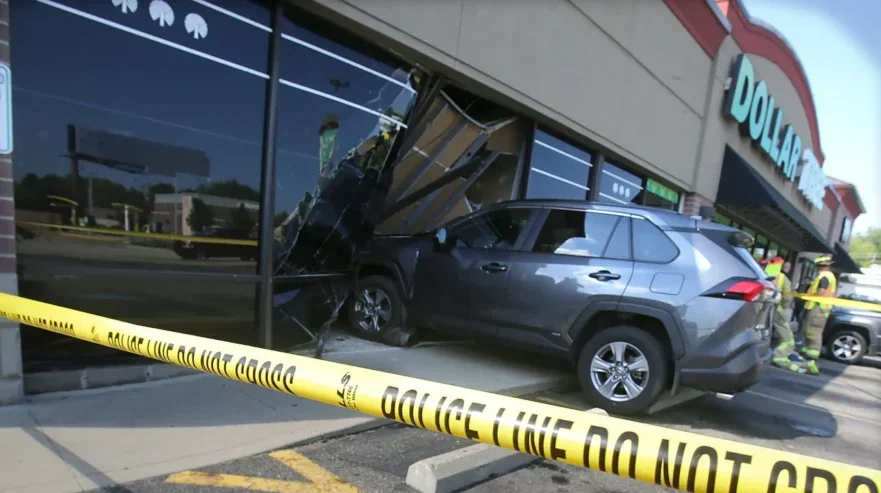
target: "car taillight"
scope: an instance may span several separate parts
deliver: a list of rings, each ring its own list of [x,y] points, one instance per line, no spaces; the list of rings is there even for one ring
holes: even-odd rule
[[[726,290],[727,298],[731,298],[746,301],[754,301],[761,296],[768,287],[766,284],[759,281],[754,281],[744,280],[736,283]]]
[[[758,279],[738,278],[734,278],[722,283],[714,288],[704,293],[703,296],[745,301],[749,302],[768,299],[774,295],[775,291],[774,285],[765,280]]]

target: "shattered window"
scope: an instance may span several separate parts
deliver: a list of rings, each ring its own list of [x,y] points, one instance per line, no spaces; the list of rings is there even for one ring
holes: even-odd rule
[[[347,294],[346,282],[330,281],[292,288],[288,281],[304,274],[351,272],[356,253],[370,237],[385,203],[392,175],[388,154],[407,130],[406,120],[414,105],[425,76],[401,60],[303,12],[290,10],[283,22],[280,55],[280,82],[276,164],[273,256],[272,267],[276,290],[273,296],[274,318],[274,347],[289,347],[307,334],[312,337],[334,320]]]
[[[287,275],[310,271],[344,270],[349,267],[348,240],[350,235],[357,235],[371,201],[383,199],[374,195],[383,185],[383,166],[394,139],[406,129],[404,122],[416,97],[419,76],[415,70],[378,50],[369,48],[335,29],[322,29],[320,34],[313,29],[326,27],[298,12],[283,22],[283,35],[280,48],[281,68],[275,190],[275,234],[279,258],[276,258],[275,275]],[[300,235],[304,235],[301,248],[297,247]],[[293,17],[310,25],[294,23]]]

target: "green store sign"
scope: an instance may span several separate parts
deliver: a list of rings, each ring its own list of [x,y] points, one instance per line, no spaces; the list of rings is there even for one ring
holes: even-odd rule
[[[646,190],[668,201],[678,204],[679,200],[679,193],[649,178],[646,186]]]

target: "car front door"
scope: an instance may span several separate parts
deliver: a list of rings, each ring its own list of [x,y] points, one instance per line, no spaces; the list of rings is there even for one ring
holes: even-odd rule
[[[601,300],[616,302],[621,298],[633,273],[633,264],[631,260],[630,217],[626,214],[587,212],[580,210],[550,209],[537,221],[542,221],[525,244],[529,251],[518,254],[508,281],[509,301],[505,310],[500,312],[502,328],[499,336],[505,339],[551,348],[559,348],[565,345],[563,337],[589,303]]]
[[[501,208],[482,212],[450,225],[448,229],[448,242],[452,242],[450,248],[436,249],[428,248],[420,252],[413,278],[413,297],[411,303],[411,313],[414,322],[428,327],[475,336],[495,336],[498,332],[494,314],[507,303],[507,281],[513,265],[513,256],[524,240],[531,217],[539,210],[531,208]]]

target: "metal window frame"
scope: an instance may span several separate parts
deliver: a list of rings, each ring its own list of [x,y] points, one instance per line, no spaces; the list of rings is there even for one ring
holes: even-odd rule
[[[537,121],[527,121],[525,124],[527,128],[521,144],[521,151],[516,170],[511,195],[511,200],[525,199],[527,195],[529,178],[530,171],[532,167],[532,158],[534,143],[538,127]]]
[[[605,153],[598,152],[593,155],[592,164],[593,164],[588,177],[588,200],[593,201],[600,201],[600,179],[605,165],[606,159]]]
[[[265,101],[261,167],[259,240],[258,274],[256,315],[255,319],[257,328],[259,345],[272,350],[272,312],[273,278],[272,273],[274,232],[277,140],[278,114],[278,104],[280,85],[280,48],[282,28],[281,24],[284,17],[284,3],[278,0],[273,0],[270,7],[272,11],[271,22],[271,36],[267,64],[268,73],[267,90]]]

